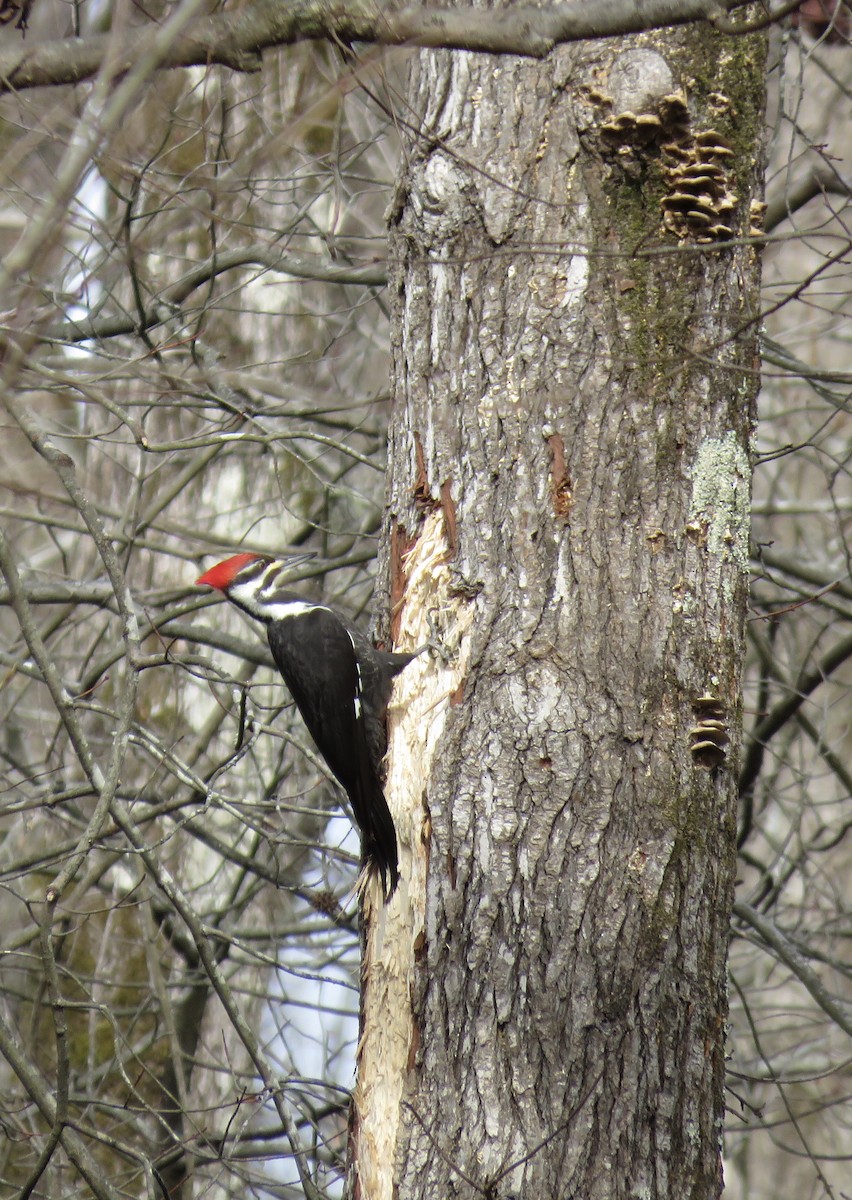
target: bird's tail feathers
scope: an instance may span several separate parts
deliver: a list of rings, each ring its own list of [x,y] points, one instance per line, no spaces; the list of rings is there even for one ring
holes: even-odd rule
[[[389,901],[393,895],[399,880],[397,840],[395,826],[379,780],[371,774],[361,779],[355,795],[350,796],[355,817],[362,833],[364,859],[380,880],[385,903]]]

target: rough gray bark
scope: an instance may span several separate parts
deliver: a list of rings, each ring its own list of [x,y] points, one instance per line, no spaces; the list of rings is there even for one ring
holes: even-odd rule
[[[416,545],[425,512],[442,512],[457,605],[474,609],[462,656],[469,665],[436,750],[424,752],[421,787],[431,824],[422,937],[415,936],[409,1048],[395,1161],[377,1167],[401,1197],[714,1197],[720,1189],[726,950],[734,874],[734,823],[748,548],[749,442],[753,417],[758,255],[748,244],[719,244],[749,234],[761,173],[763,42],[696,30],[559,51],[543,63],[425,52],[411,64],[409,144],[391,222],[397,325],[389,519],[392,545]]]

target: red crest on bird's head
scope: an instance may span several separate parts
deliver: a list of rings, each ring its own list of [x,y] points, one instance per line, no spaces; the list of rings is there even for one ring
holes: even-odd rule
[[[218,563],[203,574],[196,581],[196,585],[204,585],[224,591],[233,583],[236,577],[243,567],[261,558],[263,556],[250,552],[243,552]]]

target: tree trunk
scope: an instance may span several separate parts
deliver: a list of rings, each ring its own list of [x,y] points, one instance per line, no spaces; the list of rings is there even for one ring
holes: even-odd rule
[[[451,690],[437,665],[430,712],[394,751],[415,763],[417,784],[391,801],[423,838],[422,871],[411,871],[405,930],[395,930],[392,911],[368,950],[358,1105],[358,1171],[363,1199],[426,1197],[714,1197],[720,1192],[728,928],[735,869],[735,808],[749,539],[750,440],[756,389],[757,250],[728,240],[748,236],[761,177],[764,45],[761,35],[734,40],[698,28],[563,49],[542,63],[426,51],[412,60],[406,121],[411,129],[392,218],[396,339],[388,545],[410,547],[409,581],[427,529],[436,584],[401,596],[402,622],[437,618],[464,669]],[[377,1069],[378,1025],[402,1042],[395,1066]],[[388,1008],[388,968],[405,980]],[[434,556],[435,516],[441,517],[442,555]]]

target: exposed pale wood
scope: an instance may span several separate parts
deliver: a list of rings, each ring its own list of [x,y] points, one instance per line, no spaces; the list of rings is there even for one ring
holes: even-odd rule
[[[454,592],[444,516],[439,509],[430,515],[404,563],[405,585],[400,621],[400,648],[411,649],[424,644],[433,632],[431,626],[438,627],[446,662],[436,655],[421,655],[396,679],[389,717],[391,732],[386,791],[399,839],[401,879],[392,902],[384,906],[375,878],[369,881],[365,903],[366,933],[363,970],[362,1017],[363,1033],[358,1052],[358,1078],[355,1093],[358,1186],[360,1195],[375,1200],[392,1200],[393,1168],[408,1068],[418,1042],[417,1018],[412,1006],[417,956],[424,943],[425,890],[430,850],[430,819],[423,789],[439,750],[450,704],[467,671],[474,603]]]

